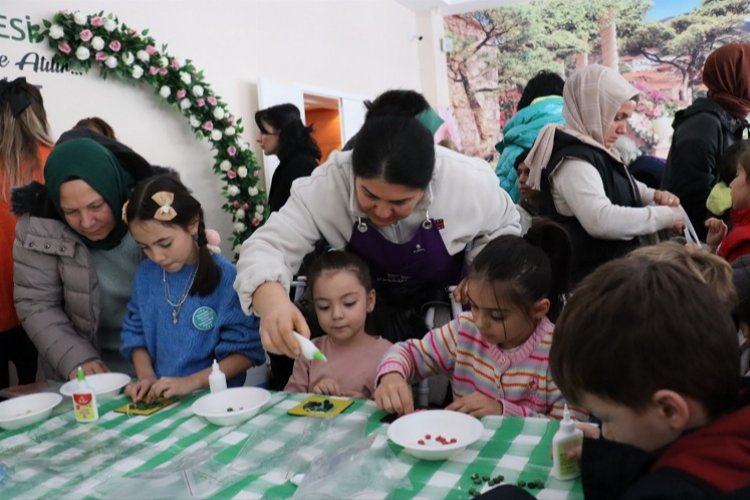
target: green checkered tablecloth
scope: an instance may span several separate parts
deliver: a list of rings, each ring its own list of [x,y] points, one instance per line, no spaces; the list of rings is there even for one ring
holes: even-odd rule
[[[61,413],[40,424],[15,431],[0,431],[0,495],[4,498],[195,498],[319,498],[329,494],[331,498],[469,498],[469,489],[475,487],[470,475],[504,476],[506,482],[543,480],[546,488],[528,490],[539,499],[583,498],[580,481],[561,482],[550,477],[550,442],[558,423],[537,419],[489,417],[482,419],[485,431],[480,440],[449,461],[430,462],[417,460],[386,439],[387,426],[379,422],[383,415],[372,402],[356,401],[345,413],[330,420],[289,416],[286,412],[308,395],[272,392],[272,399],[262,412],[244,423],[233,427],[217,427],[194,415],[189,407],[201,394],[188,398],[149,417],[129,416],[111,411],[126,402],[125,397],[100,405],[100,420],[92,424],[76,424],[71,411]]]

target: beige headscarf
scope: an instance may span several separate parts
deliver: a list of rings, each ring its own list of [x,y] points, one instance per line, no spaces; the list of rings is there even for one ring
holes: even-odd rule
[[[545,126],[539,134],[525,161],[530,168],[529,184],[535,189],[540,189],[542,171],[547,165],[552,155],[555,132],[559,130],[578,139],[584,143],[602,150],[620,162],[619,154],[614,150],[608,149],[603,145],[607,132],[622,104],[636,96],[640,92],[625,80],[615,69],[596,64],[577,69],[566,81],[563,90],[564,105],[563,109],[564,125],[555,124]]]

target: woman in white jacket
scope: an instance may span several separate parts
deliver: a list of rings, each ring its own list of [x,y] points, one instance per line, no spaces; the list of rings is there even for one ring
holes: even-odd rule
[[[289,299],[288,291],[293,274],[303,258],[321,238],[334,248],[345,248],[361,256],[371,266],[380,305],[388,304],[407,309],[419,308],[426,292],[457,284],[462,280],[468,262],[492,239],[500,235],[520,233],[519,216],[510,197],[501,189],[491,168],[484,162],[435,146],[430,132],[412,117],[384,116],[368,119],[360,131],[355,151],[335,153],[309,177],[299,179],[293,184],[289,201],[242,245],[235,286],[246,313],[253,309],[261,318],[261,335],[264,346],[269,352],[297,356],[300,350],[291,333],[293,329],[308,337],[310,332],[303,315]],[[409,334],[424,334],[424,325]],[[389,332],[373,330],[372,333],[389,336]]]

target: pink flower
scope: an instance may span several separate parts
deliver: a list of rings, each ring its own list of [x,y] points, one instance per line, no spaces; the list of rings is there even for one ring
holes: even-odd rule
[[[70,46],[67,41],[62,41],[57,47],[59,51],[65,54],[70,54],[72,50]]]
[[[213,130],[214,127],[212,122],[210,121],[206,121],[202,126],[203,129],[207,131],[209,131]]]
[[[196,105],[199,107],[203,107],[205,104],[205,100],[202,98],[200,98],[196,100]]]
[[[102,51],[98,51],[95,56],[95,60],[99,61],[103,61],[107,59],[107,54]]]
[[[160,69],[154,66],[150,66],[149,69],[149,73],[150,75],[154,75],[158,73]]]
[[[208,96],[206,99],[211,106],[215,106],[217,105],[217,101],[215,97],[213,96]]]
[[[237,153],[237,149],[233,146],[229,146],[226,151],[229,156],[234,157],[236,154]]]
[[[234,179],[238,176],[237,175],[236,171],[230,169],[230,170],[226,172],[227,177],[230,179]]]
[[[155,48],[151,45],[147,45],[145,48],[145,50],[149,55],[153,55],[157,52]]]
[[[233,208],[238,209],[236,208],[240,208],[241,205],[240,202],[235,200],[232,203]]]
[[[179,70],[181,66],[180,62],[178,59],[174,58],[171,61],[170,66],[171,64],[172,69],[177,70]]]
[[[205,234],[207,241],[209,245],[217,246],[221,243],[221,238],[219,234],[216,230],[210,229],[206,229]]]
[[[87,29],[83,29],[79,34],[80,39],[84,42],[88,42],[93,37],[93,33],[89,30]]]
[[[164,76],[166,75],[168,71],[167,68],[160,68],[159,70],[159,74],[162,76]]]
[[[180,100],[184,98],[185,97],[187,93],[185,89],[179,89],[176,94],[176,98]]]
[[[104,18],[103,18],[99,16],[96,16],[92,18],[90,22],[92,26],[97,27],[102,26],[104,23]]]
[[[134,28],[129,28],[127,31],[128,34],[132,36],[136,36],[137,38],[137,30],[133,29]]]
[[[248,203],[244,203],[241,207],[242,209],[247,211],[250,208]]]
[[[117,40],[114,40],[109,43],[109,47],[111,51],[115,52],[119,52],[121,49],[121,42]]]
[[[235,122],[235,116],[230,114],[227,118],[228,123],[231,125],[233,125]]]
[[[251,224],[256,227],[261,223],[260,219],[256,217],[253,217],[252,221],[251,219]]]

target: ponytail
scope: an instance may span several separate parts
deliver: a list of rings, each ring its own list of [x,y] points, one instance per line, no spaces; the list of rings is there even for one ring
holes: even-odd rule
[[[535,218],[531,227],[524,237],[526,241],[539,248],[548,256],[550,264],[550,282],[547,297],[550,301],[550,309],[547,316],[554,322],[562,310],[570,286],[571,278],[572,245],[567,230],[562,226],[548,219],[540,218]]]

